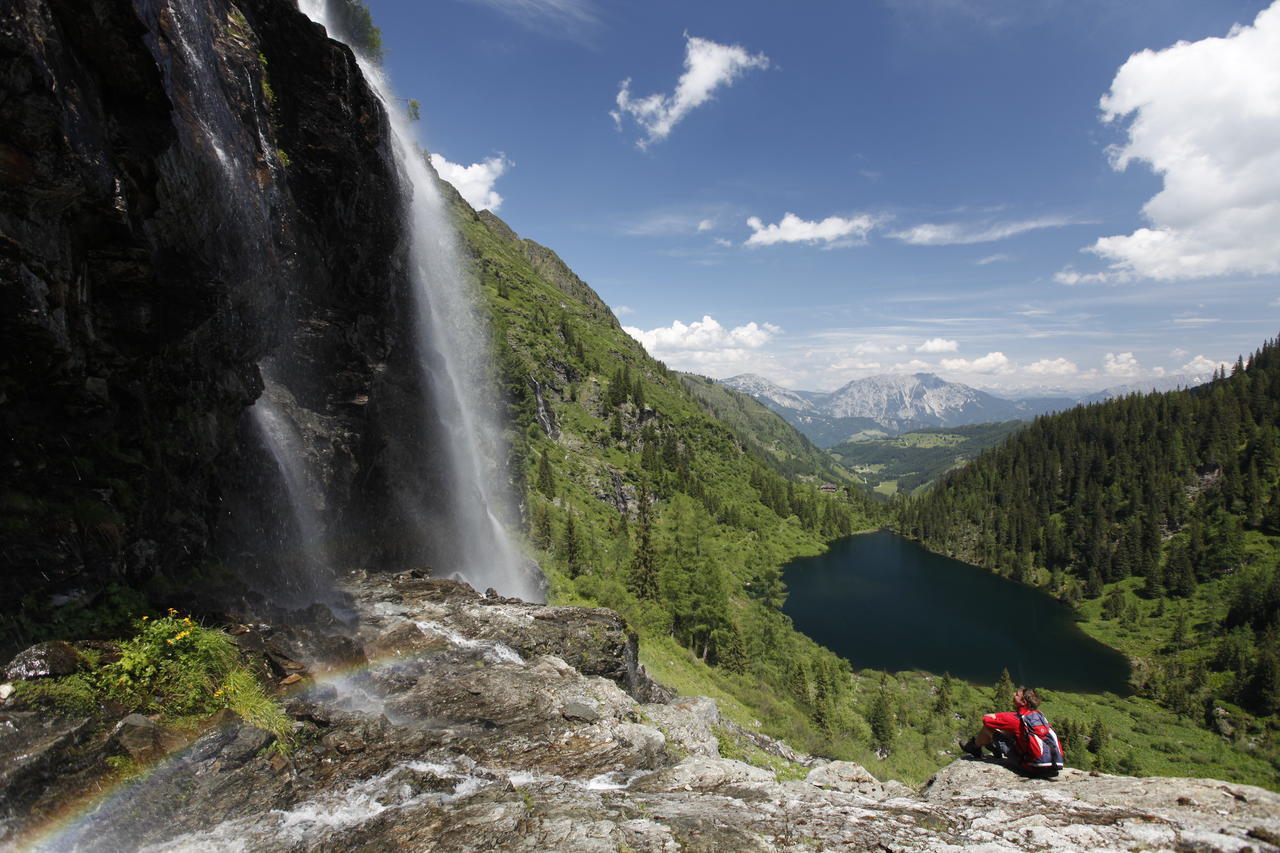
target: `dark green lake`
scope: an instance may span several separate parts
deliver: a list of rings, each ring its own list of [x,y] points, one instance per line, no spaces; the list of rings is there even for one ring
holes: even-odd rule
[[[784,576],[790,594],[783,611],[792,618],[797,628],[862,669],[946,671],[968,681],[993,685],[1006,666],[1016,683],[1071,691],[1128,693],[1129,664],[1122,654],[1090,637],[1078,628],[1068,607],[1036,589],[998,577],[982,569],[932,552],[892,533],[882,531],[838,540],[824,555],[796,559],[786,566]]]

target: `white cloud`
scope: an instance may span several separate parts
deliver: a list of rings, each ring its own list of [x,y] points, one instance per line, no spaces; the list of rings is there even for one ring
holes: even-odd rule
[[[829,369],[838,371],[849,370],[877,370],[881,368],[881,363],[877,361],[866,361],[856,358],[851,358],[838,361],[830,365]]]
[[[617,316],[623,316],[635,313],[635,309],[627,305],[620,305],[612,308],[614,315]]]
[[[1030,364],[1024,368],[1027,373],[1044,376],[1069,376],[1078,373],[1078,366],[1073,362],[1063,357],[1053,359],[1043,359]]]
[[[933,366],[923,360],[917,359],[913,359],[908,361],[899,363],[892,365],[892,369],[896,372],[920,372],[930,370]]]
[[[546,34],[572,38],[578,38],[599,27],[600,22],[592,0],[471,0],[477,4],[487,6],[508,15],[530,29]]]
[[[1187,373],[1196,374],[1208,374],[1217,370],[1221,367],[1226,367],[1225,363],[1209,359],[1201,353],[1182,366],[1182,371]]]
[[[935,337],[927,340],[919,346],[915,348],[915,352],[928,353],[956,352],[958,349],[958,341],[954,340],[949,340],[939,337]]]
[[[1145,50],[1128,57],[1099,103],[1106,123],[1132,115],[1125,143],[1111,149],[1112,167],[1122,171],[1134,160],[1145,161],[1164,181],[1163,189],[1146,203],[1142,210],[1150,225],[1128,234],[1100,238],[1088,249],[1111,262],[1111,269],[1166,281],[1230,274],[1268,274],[1280,271],[1280,161],[1280,25],[1279,2],[1260,12],[1252,26],[1236,26],[1226,37],[1179,43],[1160,51]]]
[[[974,360],[962,359],[942,359],[940,364],[943,369],[956,372],[979,373],[993,373],[1008,370],[1011,366],[1011,362],[1003,353],[996,351]]]
[[[1056,282],[1069,286],[1073,286],[1085,284],[1115,284],[1122,283],[1132,280],[1132,274],[1121,271],[1113,271],[1089,273],[1082,273],[1075,270],[1073,266],[1069,265],[1062,270],[1054,274],[1053,278]]]
[[[752,371],[776,376],[769,358],[761,349],[784,330],[774,324],[751,322],[728,330],[708,315],[690,324],[674,321],[670,326],[647,330],[626,326],[622,329],[641,343],[650,354],[675,368],[716,376]]]
[[[712,241],[717,245],[726,248],[731,248],[734,244],[729,240],[725,238],[717,237]]]
[[[913,245],[962,245],[996,241],[1034,230],[1078,224],[1075,220],[1062,217],[1047,217],[1039,219],[983,224],[950,223],[942,224],[924,223],[890,234],[895,238]],[[1001,259],[1005,256],[992,256]]]
[[[1011,259],[1009,255],[1002,253],[997,253],[982,258],[974,262],[977,265],[983,266],[998,262],[1004,262]]]
[[[1131,377],[1138,376],[1141,372],[1141,366],[1132,352],[1118,353],[1105,353],[1103,370],[1108,376]]]
[[[657,93],[634,99],[630,91],[630,79],[624,80],[616,97],[617,109],[609,113],[621,130],[623,117],[628,115],[639,124],[647,135],[636,143],[642,149],[667,137],[675,126],[690,112],[710,99],[717,88],[731,84],[746,70],[769,68],[769,59],[763,54],[751,54],[739,45],[725,45],[686,34],[685,70],[678,82],[674,93],[668,95]]]
[[[698,232],[702,232],[710,230],[715,226],[714,220],[707,218],[709,219],[703,219],[697,223],[696,229]]]
[[[747,224],[753,232],[743,245],[750,246],[766,246],[781,243],[815,243],[824,242],[832,246],[845,245],[862,240],[876,223],[876,219],[870,215],[862,214],[849,218],[833,216],[817,222],[803,220],[788,211],[779,223],[766,225],[759,217],[752,216],[747,219]]]
[[[727,330],[709,315],[705,315],[702,319],[687,325],[677,320],[670,326],[645,331],[634,327],[624,327],[624,331],[643,344],[649,352],[657,357],[662,353],[685,350],[738,349],[743,348],[750,349],[759,348],[782,331],[780,327],[770,323],[759,324],[752,322]]]
[[[494,182],[513,164],[502,155],[491,157],[482,162],[464,166],[450,162],[440,154],[432,153],[431,158],[432,165],[441,178],[452,184],[469,204],[477,210],[486,209],[497,212],[504,198],[493,189]]]

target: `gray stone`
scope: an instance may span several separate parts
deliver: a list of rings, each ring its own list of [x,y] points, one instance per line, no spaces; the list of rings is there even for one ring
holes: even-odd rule
[[[577,698],[571,698],[562,706],[561,713],[566,719],[582,721],[590,723],[600,719],[600,714],[593,705],[587,701]]]
[[[140,714],[132,713],[123,718],[117,725],[114,734],[115,743],[136,760],[145,763],[149,763],[161,757],[165,752],[161,739],[161,730],[152,720]]]
[[[44,677],[70,675],[80,667],[81,656],[69,643],[58,641],[39,643],[28,648],[13,658],[7,666],[5,672],[6,678],[13,680],[27,680]]]

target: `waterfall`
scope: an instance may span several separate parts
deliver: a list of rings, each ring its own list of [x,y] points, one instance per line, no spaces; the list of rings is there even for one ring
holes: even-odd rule
[[[300,607],[319,601],[333,603],[333,569],[326,546],[326,532],[320,514],[323,508],[323,495],[308,475],[304,446],[297,425],[288,417],[287,390],[273,382],[264,368],[265,390],[248,412],[262,443],[273,459],[288,502],[291,527],[283,524],[278,532],[274,562],[276,569],[268,584],[278,603]]]
[[[506,448],[489,368],[492,362],[474,286],[464,270],[453,223],[434,174],[413,135],[382,69],[355,51],[363,74],[387,110],[397,159],[404,182],[405,215],[410,232],[410,261],[418,355],[428,399],[422,400],[421,433],[434,438],[435,465],[443,468],[444,507],[421,506],[421,489],[404,489],[404,515],[418,519],[417,530],[405,532],[418,540],[419,551],[437,562],[436,568],[452,572],[481,590],[491,586],[501,593],[535,601],[543,599],[537,567],[522,555],[503,523],[514,516],[512,495],[500,472]],[[327,13],[325,0],[300,0],[300,9],[334,36],[340,35]]]

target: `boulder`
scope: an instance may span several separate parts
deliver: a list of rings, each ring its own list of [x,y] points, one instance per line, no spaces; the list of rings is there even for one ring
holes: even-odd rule
[[[10,661],[5,670],[6,678],[12,680],[27,680],[44,677],[71,675],[78,669],[82,661],[82,657],[69,643],[58,641],[38,643],[21,652]]]

